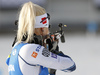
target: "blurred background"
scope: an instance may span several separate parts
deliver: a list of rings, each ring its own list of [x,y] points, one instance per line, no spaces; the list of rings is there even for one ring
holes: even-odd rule
[[[63,29],[65,33],[65,38],[66,42],[64,43],[59,42],[60,50],[72,57],[72,58],[76,63],[77,67],[76,71],[75,71],[71,73],[67,73],[57,70],[56,75],[99,75],[100,73],[100,34],[100,0],[29,0],[45,8],[48,13],[49,13],[51,17],[50,21],[51,27],[51,32],[53,32],[57,30],[59,30],[58,24],[62,22],[65,26],[66,24],[68,26],[64,28]],[[7,65],[5,64],[7,56],[10,54],[12,47],[12,43],[16,34],[17,26],[15,26],[15,20],[17,20],[20,9],[23,3],[30,1],[28,0],[6,0],[0,0],[0,75],[8,75]]]

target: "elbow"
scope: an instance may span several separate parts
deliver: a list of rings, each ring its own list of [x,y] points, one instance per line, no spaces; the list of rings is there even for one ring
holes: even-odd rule
[[[75,64],[67,70],[70,72],[72,72],[76,70],[76,65]]]
[[[76,65],[74,63],[74,65],[66,69],[64,69],[61,71],[68,72],[72,72],[76,70]]]
[[[73,65],[68,68],[67,67],[68,72],[72,72],[76,70],[76,64],[75,63],[71,58]]]

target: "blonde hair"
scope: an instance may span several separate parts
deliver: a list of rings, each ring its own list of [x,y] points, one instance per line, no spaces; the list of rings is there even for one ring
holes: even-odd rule
[[[22,42],[23,37],[26,37],[27,34],[27,39],[23,42],[27,42],[25,43],[32,41],[33,40],[33,36],[35,28],[34,29],[35,21],[35,17],[38,16],[42,15],[46,13],[45,9],[38,5],[31,2],[27,2],[29,3],[26,3],[22,6],[19,16],[18,28],[17,35],[17,40],[18,42]]]

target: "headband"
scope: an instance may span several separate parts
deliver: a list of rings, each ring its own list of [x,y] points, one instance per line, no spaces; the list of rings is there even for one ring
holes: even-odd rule
[[[46,12],[45,14],[44,14],[40,16],[36,16],[36,20],[35,27],[36,28],[48,27],[47,28],[49,27],[49,22],[48,17]]]

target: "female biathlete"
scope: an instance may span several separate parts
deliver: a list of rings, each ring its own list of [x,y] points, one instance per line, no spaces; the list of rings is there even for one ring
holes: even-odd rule
[[[8,67],[9,75],[49,75],[48,67],[49,68],[52,69],[60,70],[66,72],[71,72],[75,70],[76,68],[76,66],[74,62],[70,57],[66,55],[61,52],[54,53],[48,50],[48,48],[46,44],[46,39],[51,37],[47,36],[49,35],[49,19],[48,15],[45,10],[45,9],[38,5],[31,2],[26,2],[22,7],[19,15],[18,24],[18,29],[17,33],[16,42],[14,45],[11,53],[7,59],[6,64],[7,62]],[[53,41],[56,42],[56,40]],[[54,75],[52,74],[50,74],[50,75]]]

